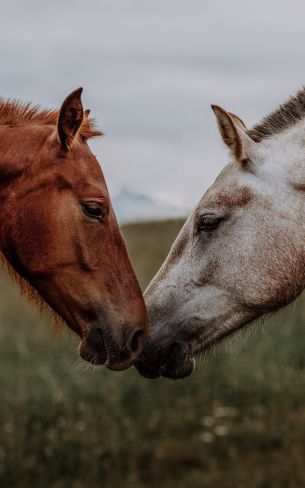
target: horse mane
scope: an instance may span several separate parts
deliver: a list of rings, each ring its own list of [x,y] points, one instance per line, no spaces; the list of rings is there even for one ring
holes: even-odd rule
[[[14,126],[30,124],[56,125],[58,117],[59,111],[52,109],[43,109],[38,105],[34,105],[31,103],[24,103],[18,100],[6,100],[0,98],[0,125]],[[79,131],[80,135],[85,139],[101,136],[103,133],[96,128],[96,124],[94,119],[85,116]]]
[[[282,104],[275,110],[262,119],[263,120],[252,128],[246,131],[250,138],[257,142],[259,142],[283,131],[291,127],[301,120],[305,117],[305,87],[303,87],[295,96],[291,97],[283,104]]]
[[[41,296],[36,289],[32,287],[28,281],[17,273],[17,272],[7,260],[3,253],[0,253],[0,261],[12,279],[17,285],[21,293],[29,302],[34,304],[39,313],[47,311],[49,315],[52,319],[54,325],[57,331],[63,324],[67,325],[62,317],[57,314],[47,303]]]

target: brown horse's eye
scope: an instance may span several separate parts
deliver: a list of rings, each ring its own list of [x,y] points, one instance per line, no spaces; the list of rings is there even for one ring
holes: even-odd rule
[[[212,215],[205,215],[200,218],[198,226],[198,231],[201,232],[201,231],[210,232],[216,229],[220,223],[222,219]]]
[[[91,218],[97,219],[98,220],[103,221],[105,217],[105,213],[104,209],[102,205],[94,202],[87,203],[83,204],[82,205],[82,209],[85,214],[86,215]]]

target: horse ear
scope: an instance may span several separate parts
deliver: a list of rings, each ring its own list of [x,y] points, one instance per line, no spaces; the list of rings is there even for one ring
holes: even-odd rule
[[[247,128],[244,122],[236,115],[230,112],[229,113],[229,114],[233,121],[235,125],[236,125],[242,129],[245,130],[247,130]]]
[[[255,142],[246,134],[246,126],[240,118],[233,114],[227,112],[219,106],[211,105],[212,109],[216,117],[220,133],[224,142],[229,148],[233,156],[236,160],[241,162],[249,156],[251,146],[255,145]]]
[[[64,150],[69,150],[78,131],[82,123],[83,119],[83,106],[81,100],[81,96],[83,89],[80,87],[67,96],[62,105],[59,113],[57,125],[57,130],[61,145]]]

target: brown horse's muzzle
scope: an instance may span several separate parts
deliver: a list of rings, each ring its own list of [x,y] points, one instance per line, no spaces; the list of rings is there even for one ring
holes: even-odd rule
[[[126,325],[123,330],[122,338],[116,334],[97,326],[91,329],[84,337],[79,347],[80,357],[94,365],[99,365],[104,364],[109,369],[117,371],[127,369],[137,360],[143,349],[146,341],[146,327],[132,326]]]

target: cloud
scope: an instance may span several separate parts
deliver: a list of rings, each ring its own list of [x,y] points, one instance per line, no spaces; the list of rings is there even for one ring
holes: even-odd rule
[[[16,97],[50,106],[58,106],[67,93],[81,84],[85,87],[84,102],[90,108],[107,136],[93,143],[93,149],[102,163],[112,195],[127,187],[189,207],[193,206],[213,180],[228,158],[220,143],[214,119],[209,107],[210,103],[218,103],[242,116],[248,124],[252,124],[301,86],[305,80],[303,53],[305,34],[303,24],[305,4],[298,0],[292,0],[288,3],[272,0],[267,3],[259,0],[252,4],[244,1],[158,0],[147,2],[140,0],[119,0],[61,1],[43,2],[36,0],[14,1],[3,3],[0,22],[1,96]]]

